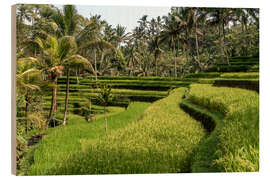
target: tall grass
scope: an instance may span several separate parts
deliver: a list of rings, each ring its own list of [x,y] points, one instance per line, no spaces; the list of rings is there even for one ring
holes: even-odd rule
[[[68,124],[65,126],[61,126],[55,129],[52,129],[47,136],[43,139],[41,141],[34,151],[33,158],[31,161],[30,167],[25,167],[25,175],[42,175],[47,174],[48,170],[56,164],[60,165],[59,164],[70,157],[73,154],[75,154],[81,150],[81,146],[80,139],[92,139],[101,137],[105,135],[105,129],[104,120],[102,116],[92,123],[87,123],[83,117],[76,115],[69,115]],[[109,134],[118,128],[122,128],[127,125],[137,120],[141,116],[143,112],[151,103],[136,102],[132,102],[126,111],[121,112],[117,114],[107,114],[112,116],[107,116]]]
[[[141,120],[126,127],[113,132],[110,136],[96,139],[81,139],[82,151],[72,155],[67,161],[62,161],[45,173],[49,174],[104,174],[149,173],[163,173],[190,172],[190,160],[193,154],[193,151],[206,133],[201,124],[192,118],[180,109],[179,105],[186,88],[180,88],[175,90],[166,98],[155,102],[145,111]]]
[[[217,156],[215,163],[218,167],[220,171],[234,172],[251,171],[259,171],[259,95],[255,92],[236,88],[214,87],[207,85],[195,84],[190,87],[189,101],[202,106],[214,111],[220,112],[226,116],[224,120],[224,126],[220,129],[217,137],[219,141],[217,151],[215,152]]]

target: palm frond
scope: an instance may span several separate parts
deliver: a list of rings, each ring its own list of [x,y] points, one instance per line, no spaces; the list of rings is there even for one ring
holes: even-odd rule
[[[64,59],[66,60],[62,63],[67,66],[74,67],[83,66],[83,67],[88,69],[95,74],[95,71],[92,65],[89,60],[77,54],[73,55],[66,59]]]

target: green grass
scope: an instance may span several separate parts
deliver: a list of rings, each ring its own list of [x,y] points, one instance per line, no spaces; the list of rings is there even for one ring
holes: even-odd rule
[[[258,79],[259,77],[259,72],[246,72],[244,73],[222,73],[220,77],[223,78],[233,78],[248,79]]]
[[[82,151],[72,155],[67,161],[62,161],[47,172],[49,174],[112,174],[154,173],[163,173],[190,172],[190,161],[193,155],[193,151],[197,146],[206,133],[201,124],[192,118],[180,109],[179,105],[186,88],[180,88],[175,90],[166,98],[155,102],[143,113],[143,117],[137,122],[113,132],[110,136],[95,140],[86,138],[81,140],[82,146]]]
[[[223,120],[224,116],[218,112],[210,111],[207,109],[192,103],[189,101],[185,99],[186,100],[183,100],[181,104],[181,108],[185,110],[185,112],[189,113],[191,116],[201,122],[204,126],[209,132],[209,136],[202,140],[202,141],[198,147],[194,152],[194,155],[191,162],[191,172],[218,172],[219,170],[215,164],[213,163],[216,158],[217,160],[217,157],[215,153],[217,151],[218,139],[217,137],[218,133],[223,126]]]
[[[236,88],[214,87],[206,85],[193,84],[195,85],[191,85],[189,97],[188,99],[193,103],[204,107],[210,110],[219,112],[225,115],[224,125],[218,134],[218,146],[216,151],[217,157],[214,163],[218,167],[219,171],[233,172],[258,171],[259,169],[259,95],[255,92]]]
[[[191,85],[190,100],[189,108],[195,109],[202,114],[207,114],[213,118],[216,123],[216,128],[208,138],[202,139],[207,134],[200,124],[178,108],[186,88],[175,89],[171,95],[155,103],[142,115],[143,111],[148,107],[150,103],[132,103],[126,112],[121,107],[109,107],[109,129],[111,134],[108,138],[104,138],[104,121],[101,114],[102,108],[96,108],[97,122],[87,123],[82,116],[70,114],[67,126],[50,129],[48,134],[32,152],[29,156],[30,168],[25,165],[25,173],[29,175],[54,174],[90,174],[125,173],[147,173],[192,172],[239,171],[258,171],[258,93],[232,88],[220,88],[207,85]],[[192,83],[211,84],[220,81],[228,83],[238,81],[244,82],[249,81],[258,82],[259,72],[243,72],[231,73],[211,72],[188,75],[184,78],[138,77],[99,77],[99,82],[112,84],[114,96],[131,98],[138,97],[144,100],[150,97],[162,98],[168,95],[167,89],[182,86],[186,86]],[[89,95],[96,95],[100,90],[91,88],[90,84],[94,84],[90,77],[84,79],[80,78],[80,84],[76,84],[76,77],[71,77],[69,105],[69,110],[75,112],[86,102]],[[58,94],[59,112],[63,111],[65,91],[65,78],[60,78],[59,83],[60,90]],[[220,117],[216,114],[210,114],[217,111],[226,116],[223,130],[219,124]],[[51,96],[46,96],[45,108],[49,108]],[[141,119],[138,123],[134,123],[137,119]],[[248,131],[250,125],[253,129]]]
[[[60,163],[66,159],[68,159],[71,155],[81,151],[81,139],[93,139],[101,137],[105,135],[105,127],[103,115],[96,115],[97,120],[91,123],[87,123],[83,117],[76,115],[70,114],[66,126],[61,126],[54,129],[50,129],[49,134],[42,139],[36,148],[34,152],[31,166],[25,169],[25,175],[40,175],[47,174],[49,169],[55,165]],[[131,103],[127,110],[122,112],[123,108],[115,107],[117,111],[113,113],[108,113],[108,126],[109,134],[118,128],[122,128],[140,118],[143,112],[151,103],[135,102]]]

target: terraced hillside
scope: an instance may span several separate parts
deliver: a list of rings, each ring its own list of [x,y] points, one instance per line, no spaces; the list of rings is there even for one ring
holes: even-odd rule
[[[220,62],[215,64],[215,66],[214,66],[207,71],[212,72],[258,72],[259,70],[259,58],[257,57],[233,57],[229,60],[229,64],[226,62]]]
[[[224,86],[244,88],[254,90],[259,92],[259,61],[258,57],[235,57],[230,59],[230,66],[226,63],[218,63],[213,67],[209,69],[209,72],[194,74],[189,74],[182,78],[151,77],[132,77],[126,76],[114,77],[104,76],[97,78],[100,79],[96,82],[94,77],[70,77],[70,97],[69,102],[71,111],[77,113],[82,106],[87,103],[89,98],[92,97],[92,103],[96,104],[95,97],[99,91],[98,87],[102,86],[102,84],[109,84],[116,101],[110,105],[122,106],[127,107],[130,101],[145,101],[152,102],[165,97],[168,95],[168,91],[174,88],[181,87],[188,87],[191,83],[212,84],[216,86]],[[60,109],[64,110],[63,106],[64,102],[66,77],[63,77],[58,80],[59,93],[58,91],[58,102],[60,105]],[[48,95],[45,99],[49,101],[45,106],[48,110],[51,97]]]
[[[192,157],[192,153],[206,133],[201,124],[182,111],[179,106],[186,89],[180,88],[175,90],[167,97],[161,100],[155,102],[147,108],[140,120],[114,132],[110,136],[99,139],[94,139],[83,137],[80,139],[82,151],[77,153],[73,153],[68,159],[57,164],[46,172],[46,174],[88,174],[135,173],[155,173],[190,172],[190,161]]]
[[[67,126],[62,126],[46,131],[47,135],[30,151],[24,161],[22,174],[28,175],[53,174],[88,174],[153,173],[202,172],[228,172],[259,171],[259,72],[207,72],[195,74],[189,74],[182,78],[144,77],[102,77],[96,82],[93,77],[70,77],[69,117]],[[111,86],[114,99],[108,109],[109,135],[105,136],[104,130],[103,109],[94,99],[100,91],[99,87],[106,83]],[[85,104],[89,103],[89,97],[93,103],[92,107],[97,119],[94,123],[87,123],[81,115]],[[65,84],[66,78],[62,77],[58,82],[59,89],[57,97],[59,114],[64,111]],[[50,98],[48,91],[45,107],[49,108]]]

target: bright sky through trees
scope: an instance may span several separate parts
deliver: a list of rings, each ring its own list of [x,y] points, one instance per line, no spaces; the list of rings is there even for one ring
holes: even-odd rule
[[[76,5],[79,14],[83,15],[85,17],[90,17],[90,15],[97,15],[95,14],[101,15],[101,18],[105,20],[110,24],[111,24],[115,27],[118,24],[127,27],[126,31],[131,31],[138,25],[137,21],[144,15],[148,15],[148,20],[151,20],[151,18],[155,18],[159,16],[167,15],[170,10],[170,7],[141,7],[115,6],[98,6],[80,5]],[[62,5],[55,5],[58,7],[62,9]]]

